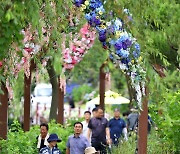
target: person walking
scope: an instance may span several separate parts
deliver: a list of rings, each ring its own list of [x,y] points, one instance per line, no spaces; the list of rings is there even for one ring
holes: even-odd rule
[[[83,134],[82,136],[83,124],[80,122],[76,122],[74,125],[74,135],[69,136],[66,146],[67,147],[66,150],[66,154],[84,154],[84,150],[88,147],[90,147],[90,144],[86,137]]]
[[[125,121],[121,118],[120,117],[120,111],[119,109],[115,109],[114,112],[114,118],[110,119],[109,124],[110,132],[110,136],[112,140],[112,142],[114,145],[118,145],[119,141],[119,140],[122,136],[123,133],[124,135],[124,139],[127,140],[127,130]]]
[[[137,131],[138,123],[139,113],[138,115],[138,110],[134,108],[132,108],[131,111],[132,112],[128,115],[127,120],[127,127],[129,132],[131,133],[133,131]]]
[[[39,151],[43,148],[49,145],[48,141],[47,140],[49,137],[48,128],[49,130],[48,124],[44,123],[43,122],[40,126],[40,134],[41,135],[37,136],[36,140],[37,138],[37,148]]]
[[[96,117],[97,112],[97,108],[93,108],[92,113],[92,117]]]
[[[51,134],[47,140],[49,144],[49,145],[45,147],[40,150],[39,154],[61,154],[61,152],[57,147],[57,142],[61,142],[61,139],[58,138],[57,134]]]
[[[89,122],[91,118],[91,112],[90,111],[86,111],[85,110],[84,115],[85,120],[83,122],[82,120],[83,128],[83,134],[86,138],[87,137],[88,127]]]
[[[101,154],[106,154],[106,148],[107,144],[110,144],[111,142],[109,128],[108,120],[102,116],[104,116],[104,114],[103,110],[99,107],[98,106],[96,113],[96,117],[91,118],[88,125],[88,139],[90,142],[90,134],[92,133],[91,139],[91,143],[92,147],[94,147],[98,152],[99,150]]]

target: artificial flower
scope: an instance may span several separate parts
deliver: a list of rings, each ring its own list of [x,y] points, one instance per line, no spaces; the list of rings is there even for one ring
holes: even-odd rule
[[[3,65],[3,61],[0,61],[0,69]]]
[[[89,5],[89,1],[87,0],[85,2],[86,7],[87,6]]]

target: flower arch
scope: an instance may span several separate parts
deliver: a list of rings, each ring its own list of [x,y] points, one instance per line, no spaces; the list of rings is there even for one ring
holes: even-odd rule
[[[127,32],[125,28],[125,24],[122,19],[113,16],[113,12],[111,12],[107,13],[104,8],[103,3],[101,0],[74,0],[74,4],[85,14],[85,17],[89,24],[93,27],[95,27],[96,31],[97,31],[99,40],[102,44],[103,48],[108,50],[110,55],[109,56],[112,61],[116,64],[120,66],[118,67],[126,74],[130,77],[132,86],[133,86],[136,92],[137,100],[139,108],[142,109],[142,98],[145,94],[145,78],[146,74],[143,68],[143,63],[142,58],[140,55],[140,46],[137,41],[132,35],[132,34]],[[125,9],[124,8],[124,13],[130,15],[129,10]],[[131,15],[129,18],[130,20],[132,19]],[[103,2],[106,3],[106,1]]]
[[[32,33],[31,25],[29,25],[29,26],[21,31],[22,35],[23,33],[22,47],[19,47],[15,45],[11,48],[16,50],[16,52],[11,52],[11,55],[7,61],[6,57],[3,61],[0,61],[0,67],[3,67],[3,72],[5,76],[9,76],[7,75],[13,76],[16,78],[18,77],[18,73],[23,69],[26,76],[28,79],[30,76],[30,67],[31,59],[35,58],[36,57],[40,57],[43,52],[42,50],[43,46],[47,45],[49,41],[49,35],[51,34],[47,34],[47,36],[44,36],[41,42],[36,42],[37,33],[33,32]],[[62,60],[63,66],[63,70],[61,74],[61,82],[60,88],[64,90],[65,93],[66,89],[65,88],[66,82],[63,76],[65,71],[71,71],[75,66],[77,64],[82,60],[84,56],[93,45],[96,37],[95,33],[96,33],[94,29],[92,29],[88,23],[85,23],[81,28],[79,32],[74,35],[72,35],[72,33],[67,34],[63,34],[63,38],[61,47],[62,49],[62,59],[59,59],[60,63]],[[7,78],[5,83],[10,97],[10,101],[13,97],[13,91],[10,83],[8,78]],[[42,65],[45,67],[47,64],[47,62],[50,57],[44,57],[41,61]],[[42,29],[42,33],[49,33],[48,32],[47,28],[43,27]],[[37,69],[35,73],[36,80],[38,80],[38,71]],[[21,51],[21,56],[17,54],[17,51],[20,54]],[[70,36],[70,39],[65,39]],[[6,67],[8,66],[12,67],[10,68]],[[68,43],[68,45],[65,44]],[[11,69],[11,71],[8,70]]]

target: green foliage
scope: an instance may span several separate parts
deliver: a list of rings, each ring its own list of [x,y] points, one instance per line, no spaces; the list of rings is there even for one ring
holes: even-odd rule
[[[179,146],[178,147],[180,136],[179,131],[180,127],[179,122],[180,113],[179,115],[180,105],[180,91],[179,93],[180,85],[180,74],[178,70],[172,72],[170,71],[166,72],[166,77],[164,78],[160,78],[155,72],[151,71],[151,75],[148,77],[151,79],[149,83],[150,98],[149,99],[149,108],[152,119],[154,120],[158,128],[159,137],[164,141],[162,142],[167,142],[168,144],[174,148],[177,153],[180,151]]]
[[[174,153],[174,151],[173,147],[166,142],[163,141],[160,137],[158,133],[153,130],[152,131],[148,136],[148,140],[147,151],[148,154],[162,154],[167,153],[165,154],[170,154]],[[130,136],[127,142],[124,142],[120,143],[118,147],[113,147],[112,149],[112,153],[115,154],[134,154],[136,149],[137,144],[136,135],[134,134],[132,134],[131,138]]]
[[[81,84],[90,82],[91,83],[93,84],[93,87],[96,87],[99,80],[99,70],[101,66],[106,60],[108,57],[108,52],[101,47],[102,46],[98,40],[96,38],[95,43],[93,46],[83,58],[83,60],[74,68],[70,74],[75,82],[80,82]]]
[[[158,151],[165,148],[168,143],[172,150],[175,150],[177,154],[180,150],[178,145],[179,135],[178,131],[180,128],[178,119],[179,115],[179,101],[180,103],[179,94],[180,77],[179,68],[180,61],[179,54],[179,46],[180,42],[179,35],[180,30],[179,23],[180,11],[179,6],[179,2],[176,0],[168,1],[170,0],[164,0],[163,2],[158,0],[146,1],[137,0],[133,2],[129,0],[116,0],[112,1],[107,1],[106,8],[108,11],[113,10],[115,13],[115,15],[123,19],[126,23],[126,27],[137,39],[141,46],[142,56],[144,60],[148,79],[149,101],[150,112],[152,115],[152,119],[154,119],[156,124],[159,129],[158,131],[160,139],[162,144],[166,143],[163,147],[157,144],[157,151],[156,153],[172,153],[172,151],[165,152],[163,151]],[[155,63],[163,65],[166,69],[166,78],[160,78],[158,74],[152,69],[152,64],[156,64]],[[124,7],[128,9],[132,15],[132,22],[128,20],[127,16],[123,12]],[[152,143],[151,145],[154,150]]]
[[[131,137],[130,136],[127,142],[123,142],[118,145],[118,147],[112,147],[112,153],[115,154],[134,154],[135,152],[136,147],[135,134]]]
[[[171,154],[175,153],[173,146],[167,142],[165,139],[164,141],[162,137],[161,139],[159,132],[157,131],[156,133],[153,129],[152,131],[148,137],[148,144],[147,146],[148,152],[146,153],[151,154],[158,154],[156,153],[161,154],[165,153],[167,154]]]
[[[8,133],[8,139],[6,140],[0,140],[0,142],[1,154],[25,154],[23,153],[30,154],[37,154],[37,150],[36,146],[37,142],[36,138],[39,134],[39,126],[36,125],[36,126],[31,127],[30,131],[26,132],[25,132],[21,129],[20,124],[16,121],[14,121],[14,122],[11,127],[11,128]],[[70,123],[70,125],[64,126],[55,123],[55,121],[51,121],[51,123],[49,123],[49,133],[56,133],[62,140],[62,142],[58,143],[58,146],[64,154],[65,152],[66,144],[69,134],[70,136],[73,132],[73,125],[74,121],[69,121]]]
[[[85,99],[85,97],[84,99],[85,94],[91,93],[93,90],[94,89],[90,86],[86,84],[81,85],[80,87],[76,88],[73,89],[73,93],[71,94],[73,94],[73,98],[75,102],[78,102]]]
[[[165,93],[164,91],[162,95],[162,100],[159,100],[157,107],[153,106],[155,105],[150,106],[151,110],[155,110],[154,111],[152,114],[153,118],[154,118],[157,125],[159,129],[158,128],[158,132],[163,140],[167,142],[172,146],[173,146],[175,150],[177,153],[180,152],[179,144],[180,136],[179,132],[180,128],[180,123],[179,119],[180,115],[179,111],[180,109],[180,91],[174,92],[170,92],[168,89]]]
[[[37,153],[37,150],[35,145],[36,141],[36,137],[38,134],[38,127],[36,127],[32,128],[29,132],[23,132],[23,131],[20,127],[19,123],[18,123],[15,121],[11,129],[9,130],[8,135],[8,139],[6,140],[2,140],[0,145],[2,150],[1,153],[4,154],[8,153],[9,154],[21,154],[25,153],[30,154]],[[35,131],[36,129],[36,133]]]
[[[0,60],[1,60],[8,55],[7,53],[12,43],[16,43],[20,44],[20,42],[22,39],[23,38],[21,33],[19,32],[28,24],[26,23],[31,23],[33,27],[37,26],[39,22],[39,12],[38,14],[39,9],[38,2],[35,0],[27,1],[25,2],[17,0],[14,1],[10,0],[3,0],[1,1],[0,2],[0,47]]]
[[[113,67],[111,68],[110,69],[112,82],[111,85],[112,83],[112,88],[116,89],[118,92],[119,93],[123,96],[124,96],[128,97],[126,96],[127,94],[127,82],[125,76],[120,70],[120,69]]]
[[[20,117],[23,111],[22,108],[23,105],[21,99],[23,97],[24,91],[23,92],[24,87],[24,83],[23,81],[24,77],[24,73],[22,70],[19,74],[18,78],[16,80],[12,86],[13,90],[13,98],[11,102],[10,101],[9,112],[10,118],[16,119]]]
[[[146,62],[151,63],[156,63],[161,64],[166,66],[170,66],[173,68],[179,67],[179,56],[178,51],[180,42],[179,35],[180,30],[179,23],[180,12],[179,5],[178,1],[174,0],[168,1],[170,0],[164,0],[163,2],[158,0],[144,1],[138,0],[134,1],[126,0],[116,0],[112,1],[107,1],[105,6],[108,11],[112,10],[115,12],[115,16],[122,18],[124,20],[126,28],[136,37],[141,46],[141,51],[143,52],[142,56]],[[129,21],[127,16],[123,11],[124,8],[130,9],[129,10],[133,20]]]

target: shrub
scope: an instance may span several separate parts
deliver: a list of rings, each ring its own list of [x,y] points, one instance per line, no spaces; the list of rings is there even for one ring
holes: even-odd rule
[[[36,138],[39,134],[39,132],[40,130],[38,125],[30,127],[30,131],[26,132],[23,131],[20,125],[17,121],[13,121],[15,122],[11,125],[11,128],[8,133],[7,140],[0,140],[0,144],[1,154],[37,154],[38,152],[36,146],[36,142],[37,142]],[[49,133],[56,133],[62,140],[62,142],[58,143],[58,147],[61,149],[62,153],[65,153],[66,144],[69,134],[70,136],[73,132],[73,128],[71,123],[68,127],[57,124],[56,125],[55,121],[51,121],[49,124]]]
[[[157,131],[152,130],[152,131],[148,136],[147,153],[150,154],[173,154],[174,152],[174,151],[173,147],[163,140],[160,137]],[[118,147],[113,147],[112,150],[112,154],[134,154],[136,149],[137,142],[135,134],[133,136],[129,137],[128,141],[121,143],[120,143]]]

